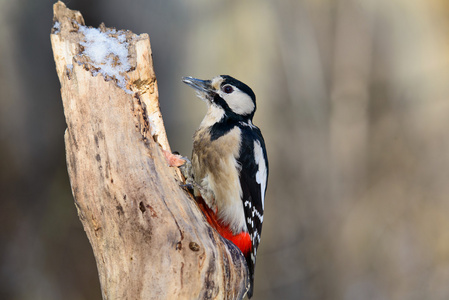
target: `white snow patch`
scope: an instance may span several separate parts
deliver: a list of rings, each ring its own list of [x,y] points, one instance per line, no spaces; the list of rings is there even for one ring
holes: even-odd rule
[[[154,136],[156,133],[156,125],[154,121],[155,116],[149,115],[148,114],[148,119],[150,127],[150,132],[151,136]]]
[[[61,28],[61,24],[57,21],[56,21],[53,26],[53,28],[56,30],[52,33],[55,34],[59,33]]]
[[[130,93],[132,91],[126,90],[126,79],[124,74],[131,69],[128,59],[128,47],[129,45],[126,41],[126,36],[124,31],[118,31],[114,29],[109,29],[105,32],[102,32],[98,29],[80,25],[78,30],[85,35],[85,41],[80,43],[84,48],[82,54],[89,57],[94,67],[100,70],[97,71],[105,77],[108,76],[116,79],[119,87]]]

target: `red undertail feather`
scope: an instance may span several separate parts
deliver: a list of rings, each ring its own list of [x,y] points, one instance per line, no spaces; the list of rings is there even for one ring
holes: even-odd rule
[[[201,197],[197,197],[197,201],[200,208],[203,212],[209,224],[218,231],[221,236],[234,243],[242,252],[246,257],[250,252],[252,247],[252,243],[249,234],[246,232],[242,232],[238,234],[234,235],[230,229],[228,225],[224,225],[218,218],[215,212],[209,208]]]

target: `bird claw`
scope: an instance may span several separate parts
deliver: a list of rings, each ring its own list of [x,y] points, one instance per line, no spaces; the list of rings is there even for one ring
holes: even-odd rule
[[[194,188],[193,184],[189,183],[185,183],[187,184],[181,184],[180,186],[184,189],[188,191],[189,193],[194,194]]]
[[[201,191],[202,189],[194,180],[191,161],[186,157],[181,156],[177,151],[171,153],[167,150],[163,150],[164,155],[167,162],[170,167],[179,167],[180,170],[185,179],[185,183],[180,186],[185,189],[186,189],[193,194],[195,188]]]
[[[185,163],[179,167],[180,170],[185,179],[187,184],[192,184],[192,186],[194,182],[193,177],[192,165],[191,162],[188,158],[184,157],[183,158],[185,161]]]

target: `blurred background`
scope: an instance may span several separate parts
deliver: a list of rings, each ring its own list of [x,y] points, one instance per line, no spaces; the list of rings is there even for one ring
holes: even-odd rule
[[[180,79],[187,75],[207,79],[219,74],[229,74],[250,85],[257,95],[258,107],[254,123],[262,129],[269,153],[270,171],[264,228],[256,272],[255,299],[405,299],[449,299],[449,2],[445,0],[256,0],[237,1],[69,0],[67,6],[81,11],[88,25],[97,26],[103,21],[107,26],[150,35],[163,115],[172,148],[186,155],[191,153],[191,137],[207,108]],[[66,170],[63,136],[66,127],[49,37],[52,21],[52,0],[0,0],[0,299],[101,299],[94,257],[76,212]]]

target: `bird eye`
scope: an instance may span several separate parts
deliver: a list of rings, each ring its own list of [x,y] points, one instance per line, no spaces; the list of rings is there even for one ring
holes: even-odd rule
[[[233,92],[234,91],[232,87],[232,86],[229,85],[225,85],[222,89],[225,93],[229,94]]]

